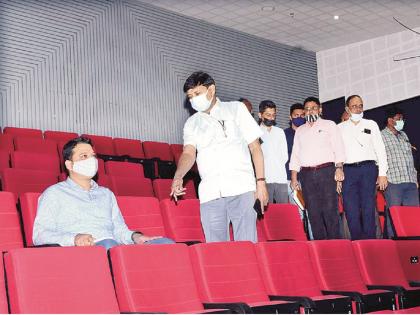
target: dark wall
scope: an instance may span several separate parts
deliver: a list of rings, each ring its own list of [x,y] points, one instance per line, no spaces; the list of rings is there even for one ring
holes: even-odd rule
[[[371,119],[377,122],[381,130],[386,126],[385,117],[385,113],[388,108],[395,106],[401,108],[404,112],[405,123],[404,130],[407,134],[410,140],[411,144],[420,150],[420,121],[416,120],[420,118],[420,96],[418,96],[413,98],[385,105],[364,111],[364,118]],[[337,123],[341,121],[340,118],[345,106],[345,97],[340,98],[323,103],[323,117],[334,121]],[[416,167],[419,168],[420,160],[420,154],[414,151],[415,153]]]

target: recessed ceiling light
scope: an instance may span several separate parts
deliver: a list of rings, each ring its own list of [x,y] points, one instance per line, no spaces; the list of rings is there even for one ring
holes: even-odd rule
[[[339,20],[339,15],[334,15],[334,20]]]
[[[275,7],[273,6],[263,6],[262,8],[261,6],[261,11],[267,12],[268,10],[268,12],[276,10],[275,9]]]

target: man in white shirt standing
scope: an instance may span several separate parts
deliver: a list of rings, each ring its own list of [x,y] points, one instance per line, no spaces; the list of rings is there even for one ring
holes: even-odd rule
[[[352,95],[346,99],[346,110],[349,114],[349,119],[343,122],[338,125],[344,141],[346,159],[344,165],[344,169],[345,177],[342,188],[344,209],[348,223],[352,240],[376,238],[375,216],[376,202],[376,184],[383,191],[387,186],[387,179],[386,175],[388,167],[385,148],[378,125],[372,120],[363,119],[363,102],[360,96],[356,95]]]
[[[276,122],[276,104],[270,100],[264,100],[259,105],[259,109],[260,127],[263,133],[261,137],[262,142],[261,147],[263,152],[264,158],[265,174],[270,203],[288,203],[288,192],[287,175],[285,165],[288,160],[288,150],[286,138],[284,131],[282,129],[275,126]]]
[[[216,96],[216,87],[215,82],[211,76],[203,72],[196,72],[188,77],[184,85],[184,91],[189,99],[192,106],[197,112],[188,119],[184,127],[184,149],[179,161],[172,185],[171,194],[175,199],[186,192],[183,186],[183,178],[196,160],[201,179],[199,190],[201,220],[205,236],[207,242],[229,241],[229,223],[232,222],[235,241],[246,240],[257,242],[256,223],[257,214],[253,208],[256,198],[260,200],[262,211],[268,200],[268,195],[264,175],[264,160],[259,141],[262,132],[243,103],[239,102],[221,102]],[[252,165],[253,161],[255,169],[255,176]]]

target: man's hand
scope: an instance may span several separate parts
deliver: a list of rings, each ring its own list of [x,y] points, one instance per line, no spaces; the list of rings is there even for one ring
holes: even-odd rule
[[[342,182],[344,179],[344,172],[342,168],[341,167],[337,167],[335,171],[335,178],[334,176],[335,181],[340,182]]]
[[[336,190],[338,194],[341,194],[342,192],[342,183],[341,181],[337,181]]]
[[[261,208],[261,213],[264,214],[264,205],[265,207],[268,203],[269,198],[267,189],[265,181],[257,181],[255,197],[256,200],[257,198],[260,202]]]
[[[162,238],[162,236],[147,236],[139,233],[135,233],[132,237],[133,240],[135,244],[143,244],[148,241],[156,239]]]
[[[380,190],[384,191],[387,188],[388,184],[387,177],[385,176],[378,176],[376,184],[378,185]]]
[[[172,183],[171,188],[170,196],[172,197],[177,201],[179,196],[185,195],[186,188],[183,188],[183,182],[182,178],[174,178]]]
[[[294,190],[301,190],[301,188],[299,183],[297,179],[293,179],[292,177],[290,184],[291,189]]]
[[[77,234],[75,237],[74,242],[75,246],[91,246],[95,245],[93,236],[89,234]]]

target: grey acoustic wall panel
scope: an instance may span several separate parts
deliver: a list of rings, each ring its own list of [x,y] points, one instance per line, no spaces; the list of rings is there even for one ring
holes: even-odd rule
[[[219,96],[224,100],[233,100],[242,96],[251,99],[255,111],[260,100],[271,99],[281,106],[279,120],[282,126],[286,125],[289,105],[309,95],[318,95],[315,53],[272,42],[193,19],[133,0],[12,0],[0,0],[0,122],[2,126],[12,126],[71,131],[148,140],[168,141],[173,143],[182,141],[182,127],[189,115],[182,89],[183,82],[190,73],[197,70],[207,71],[216,79]]]

